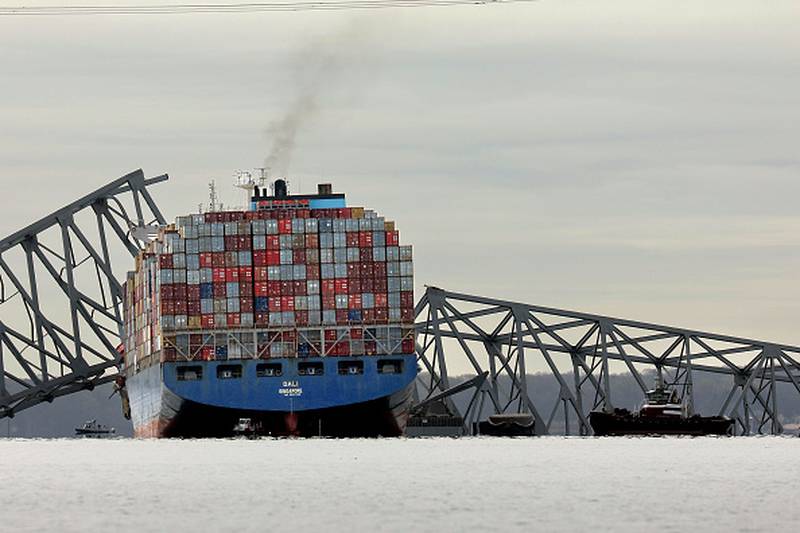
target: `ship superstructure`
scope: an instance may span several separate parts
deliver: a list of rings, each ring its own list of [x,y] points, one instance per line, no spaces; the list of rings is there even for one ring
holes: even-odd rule
[[[215,211],[181,217],[160,232],[137,259],[135,271],[129,273],[126,285],[125,386],[136,436],[231,436],[240,420],[247,417],[262,434],[356,436],[399,435],[404,432],[411,386],[416,376],[412,248],[401,244],[394,223],[365,208],[347,206],[344,194],[333,193],[331,185],[320,185],[315,195],[288,195],[285,181],[277,179],[270,194],[262,187],[251,187],[249,211]]]

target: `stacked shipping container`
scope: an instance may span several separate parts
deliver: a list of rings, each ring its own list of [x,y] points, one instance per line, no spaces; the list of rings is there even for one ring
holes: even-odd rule
[[[315,209],[299,208],[241,212],[214,212],[181,217],[161,234],[137,260],[137,271],[129,273],[126,288],[126,352],[135,356],[128,364],[148,365],[157,360],[212,359],[330,355],[374,355],[390,353],[414,353],[414,306],[412,248],[400,245],[398,230],[374,212],[360,208]]]

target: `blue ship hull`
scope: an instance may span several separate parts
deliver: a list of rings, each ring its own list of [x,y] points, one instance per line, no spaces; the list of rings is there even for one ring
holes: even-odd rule
[[[135,434],[141,437],[225,437],[234,435],[234,427],[240,418],[250,418],[260,434],[282,436],[324,436],[347,437],[398,436],[404,433],[412,387],[417,373],[416,359],[413,355],[403,355],[348,358],[340,357],[178,362],[164,363],[143,369],[126,380]]]

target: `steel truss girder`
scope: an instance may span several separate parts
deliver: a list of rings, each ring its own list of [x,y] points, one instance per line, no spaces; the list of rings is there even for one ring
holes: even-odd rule
[[[790,384],[789,390],[800,394],[800,347],[712,333],[451,292],[429,286],[416,307],[417,353],[419,362],[431,375],[425,386],[428,398],[451,389],[447,368],[446,351],[465,356],[475,376],[487,375],[480,383],[480,393],[492,401],[471,401],[464,420],[478,419],[485,413],[472,411],[488,405],[493,413],[513,412],[530,413],[536,420],[537,434],[550,434],[557,409],[563,409],[567,435],[571,432],[570,418],[576,423],[576,434],[591,434],[587,413],[594,409],[612,410],[614,406],[610,363],[621,364],[644,392],[649,388],[642,375],[642,370],[651,369],[680,391],[692,411],[695,401],[694,378],[699,372],[732,376],[732,387],[719,413],[736,419],[736,434],[765,433],[782,433],[777,384]],[[534,360],[551,375],[560,389],[554,405],[541,412],[527,390],[526,367]],[[499,385],[502,376],[506,381],[505,391]],[[591,402],[584,401],[587,393],[594,395]]]
[[[116,377],[120,356],[117,350],[123,335],[123,290],[119,281],[128,264],[117,274],[112,267],[111,254],[119,249],[135,257],[145,244],[136,229],[154,229],[167,223],[147,187],[169,179],[166,175],[146,179],[141,169],[117,179],[0,241],[0,418],[13,416],[26,408],[111,381]],[[53,290],[43,301],[42,283],[49,283]],[[13,326],[12,322],[20,317],[27,318],[27,327]],[[57,302],[67,308],[62,317],[55,309]],[[91,276],[84,272],[92,267]],[[108,227],[113,237],[107,237]]]

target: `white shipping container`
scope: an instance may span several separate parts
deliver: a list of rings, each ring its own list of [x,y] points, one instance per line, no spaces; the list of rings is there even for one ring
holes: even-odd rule
[[[348,269],[347,264],[341,263],[343,264],[334,264],[334,274],[335,278],[339,278],[343,279],[348,277]]]
[[[332,248],[321,248],[319,251],[319,259],[321,264],[328,264],[334,262],[334,252]]]
[[[320,233],[318,237],[320,250],[321,249],[333,248],[333,233]]]
[[[316,295],[320,294],[320,282],[317,280],[307,280],[307,294],[312,295]]]
[[[355,248],[349,247],[351,248],[346,248],[346,261],[350,263],[351,262],[359,262],[360,258],[360,248]]]
[[[383,246],[373,246],[373,261],[378,262],[386,262],[386,248]]]
[[[282,265],[278,268],[280,268],[280,275],[282,281],[290,281],[294,279],[294,274],[293,265]]]
[[[413,277],[402,277],[401,280],[401,291],[413,291],[414,287],[413,282]]]
[[[186,283],[186,271],[182,269],[173,269],[173,283]]]
[[[396,276],[400,276],[400,263],[396,261],[388,261],[386,265],[387,274],[389,277]]]
[[[281,249],[280,252],[280,259],[281,265],[291,265],[293,261],[293,254],[292,250],[288,249]]]
[[[339,233],[344,234],[346,231],[345,219],[333,219],[332,224],[334,234],[335,233]]]
[[[267,235],[277,235],[279,231],[278,225],[278,221],[274,219],[265,220],[266,224],[266,231]]]
[[[187,270],[186,277],[187,275],[187,284],[192,285],[200,285],[200,270]]]
[[[305,219],[295,218],[291,221],[292,231],[293,234],[301,234],[305,232]]]
[[[335,310],[322,310],[322,323],[326,325],[332,324],[336,324],[336,314]]]
[[[213,283],[213,272],[212,268],[207,267],[200,269],[200,283]]]
[[[239,282],[226,282],[226,294],[228,298],[239,298]],[[234,310],[230,312],[235,312]]]
[[[280,266],[267,266],[267,274],[268,280],[273,281],[281,281],[281,270]]]
[[[252,251],[238,251],[238,265],[247,267],[252,265]]]
[[[399,259],[402,261],[412,261],[412,245],[404,245],[399,247]]]
[[[262,236],[266,234],[266,220],[259,220],[261,219],[252,221],[252,232],[254,236],[257,235]]]
[[[335,279],[335,270],[333,264],[320,264],[320,275],[321,279]]]
[[[266,235],[253,235],[253,250],[266,250]],[[264,222],[263,220],[259,222]]]
[[[293,274],[292,279],[295,280],[302,281],[306,280],[307,276],[307,272],[306,265],[301,264],[297,265],[293,265]]]
[[[230,297],[228,298],[227,299],[227,307],[228,313],[239,313],[240,309],[239,302],[239,298],[234,298]]]
[[[348,299],[348,295],[338,294],[336,295],[335,296],[335,300],[336,308],[339,309],[347,309],[349,300]]]
[[[333,252],[334,258],[334,263],[341,264],[345,264],[348,262],[347,257],[347,248],[335,248]]]
[[[346,235],[343,231],[342,233],[333,233],[333,248],[346,248],[347,242]]]
[[[399,247],[395,246],[387,246],[386,251],[386,261],[400,261]]]
[[[225,235],[224,227],[224,223],[215,222],[211,224],[211,235],[220,237]]]
[[[303,311],[308,310],[308,298],[305,296],[295,296],[294,301],[295,311]]]
[[[400,264],[400,276],[413,276],[413,263],[409,261],[401,261]]]

